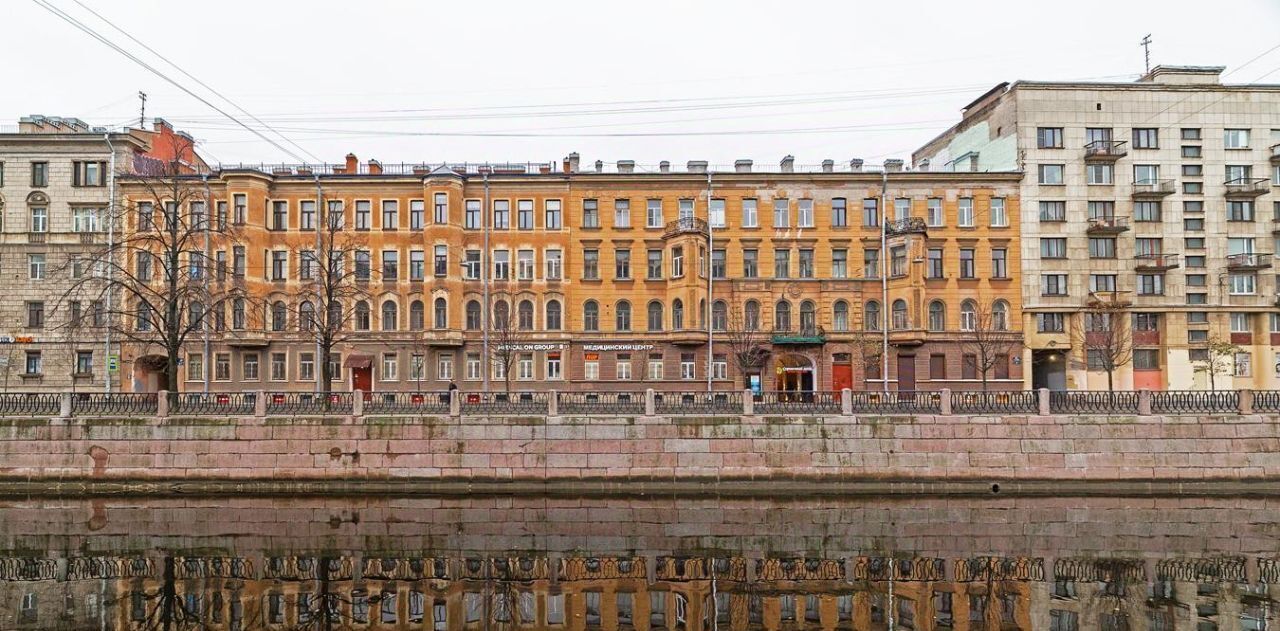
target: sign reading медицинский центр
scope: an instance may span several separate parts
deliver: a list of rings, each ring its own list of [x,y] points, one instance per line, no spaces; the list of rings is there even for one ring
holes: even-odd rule
[[[641,351],[652,350],[656,347],[651,344],[585,344],[581,347],[586,351]],[[532,343],[526,344],[500,345],[495,348],[499,350],[534,351],[546,351],[565,350],[566,344],[562,343]]]

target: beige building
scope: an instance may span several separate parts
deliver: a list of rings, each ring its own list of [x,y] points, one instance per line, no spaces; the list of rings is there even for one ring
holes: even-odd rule
[[[1116,389],[1200,389],[1210,385],[1202,366],[1211,341],[1228,341],[1240,347],[1216,376],[1217,388],[1276,388],[1280,383],[1280,318],[1273,260],[1280,223],[1280,85],[1229,85],[1221,82],[1223,67],[1159,67],[1134,83],[1060,83],[1025,81],[1000,84],[964,108],[962,121],[914,153],[916,168],[944,171],[1022,171],[1022,282],[1027,384],[1036,387],[1105,389],[1108,375],[1099,368],[1098,353],[1085,353],[1082,310],[1093,301],[1116,301],[1126,306],[1125,338],[1131,333],[1133,353],[1117,373]]]

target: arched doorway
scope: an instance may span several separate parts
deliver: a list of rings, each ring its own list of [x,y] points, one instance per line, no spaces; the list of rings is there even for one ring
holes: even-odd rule
[[[167,364],[167,357],[160,355],[143,355],[134,360],[132,375],[132,392],[157,392],[165,386],[165,372]]]
[[[804,355],[796,354],[784,354],[779,356],[776,362],[776,379],[775,390],[785,392],[813,392],[815,383],[815,373],[812,360]]]

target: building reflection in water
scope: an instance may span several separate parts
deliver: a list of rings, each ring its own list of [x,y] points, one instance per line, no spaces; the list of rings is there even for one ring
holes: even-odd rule
[[[369,556],[72,556],[68,557],[14,556],[0,557],[0,629],[200,630],[375,629],[446,631],[719,631],[1003,629],[1138,631],[1264,630],[1275,623],[1274,607],[1280,573],[1275,559],[1235,557],[1149,559],[988,557],[962,559],[857,557],[836,559],[715,556],[598,557],[569,554],[489,557]]]

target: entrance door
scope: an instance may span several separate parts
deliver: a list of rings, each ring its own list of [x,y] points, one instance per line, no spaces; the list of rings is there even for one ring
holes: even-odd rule
[[[365,393],[367,398],[370,394],[372,387],[372,366],[365,366],[363,367],[352,367],[352,389],[361,391]]]
[[[853,378],[852,373],[852,366],[849,364],[833,364],[832,369],[832,387],[834,391],[840,391],[844,389],[852,389]]]
[[[914,391],[916,388],[915,365],[915,354],[899,354],[897,357],[897,379],[898,383],[897,388],[900,391]]]

